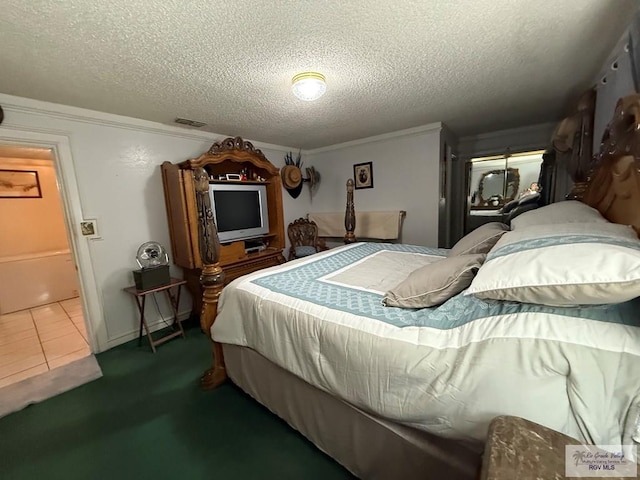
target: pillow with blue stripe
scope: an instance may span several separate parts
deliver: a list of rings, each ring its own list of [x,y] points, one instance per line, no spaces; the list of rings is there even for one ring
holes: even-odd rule
[[[465,294],[472,294],[480,298],[557,306],[591,305],[621,303],[640,296],[640,241],[632,227],[605,222],[601,223],[569,223],[523,228],[505,233],[490,252]]]

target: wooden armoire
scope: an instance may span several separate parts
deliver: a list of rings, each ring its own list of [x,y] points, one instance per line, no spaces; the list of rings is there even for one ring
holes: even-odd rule
[[[210,149],[198,158],[186,160],[176,164],[165,162],[161,165],[170,235],[173,262],[183,268],[187,286],[193,297],[193,315],[201,312],[203,289],[201,285],[203,267],[218,265],[223,271],[221,283],[225,284],[242,275],[264,268],[280,264],[285,261],[282,253],[285,245],[281,179],[277,168],[267,160],[263,153],[249,142],[239,137],[230,138],[214,143]],[[209,183],[241,182],[245,184],[259,184],[266,185],[269,226],[269,232],[260,238],[267,248],[253,253],[246,253],[244,239],[226,244],[219,244],[208,192]],[[229,174],[243,175],[247,176],[246,180],[220,180],[222,176]],[[203,324],[203,329],[209,328]]]

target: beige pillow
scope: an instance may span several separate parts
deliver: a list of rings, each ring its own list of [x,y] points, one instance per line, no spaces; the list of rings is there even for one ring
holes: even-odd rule
[[[385,294],[383,301],[383,305],[409,308],[420,308],[429,307],[441,304],[466,288],[471,284],[476,272],[484,261],[486,254],[475,254],[471,255],[460,255],[446,258],[424,266],[411,273],[405,280]]]
[[[492,222],[483,225],[477,228],[465,236],[456,243],[451,250],[450,256],[470,254],[488,253],[497,242],[503,234],[510,230],[508,226],[499,222]]]

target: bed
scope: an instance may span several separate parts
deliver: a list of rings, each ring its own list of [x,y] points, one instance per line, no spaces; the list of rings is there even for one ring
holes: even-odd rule
[[[636,129],[640,122],[640,95],[620,100],[587,188],[579,202],[546,207],[519,216],[520,226],[496,239],[468,287],[433,307],[403,308],[390,305],[388,295],[402,280],[454,257],[456,247],[451,251],[401,244],[353,243],[353,191],[348,189],[345,246],[241,277],[222,289],[224,275],[216,261],[204,262],[202,328],[212,332],[214,362],[203,378],[204,387],[214,387],[229,379],[286,421],[359,478],[476,478],[488,425],[497,415],[514,415],[532,420],[588,443],[627,444],[640,441],[640,262],[640,157]],[[567,271],[561,263],[571,256],[590,268]],[[213,244],[215,261],[215,227],[203,222],[202,229]],[[575,221],[574,208],[592,215],[593,220]],[[557,282],[557,275],[566,276],[566,282]],[[564,220],[548,224],[555,215]]]

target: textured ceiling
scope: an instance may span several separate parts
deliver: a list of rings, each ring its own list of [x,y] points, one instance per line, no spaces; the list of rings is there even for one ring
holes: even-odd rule
[[[587,87],[626,27],[637,4],[637,0],[446,0],[360,1],[283,0],[223,1],[196,0],[0,0],[0,92],[167,123],[179,116],[206,122],[210,131],[293,147],[310,148],[319,147],[438,121],[446,122],[459,136],[557,119],[581,90]],[[303,102],[291,95],[291,76],[304,70],[316,70],[327,76],[327,94],[316,102]]]

